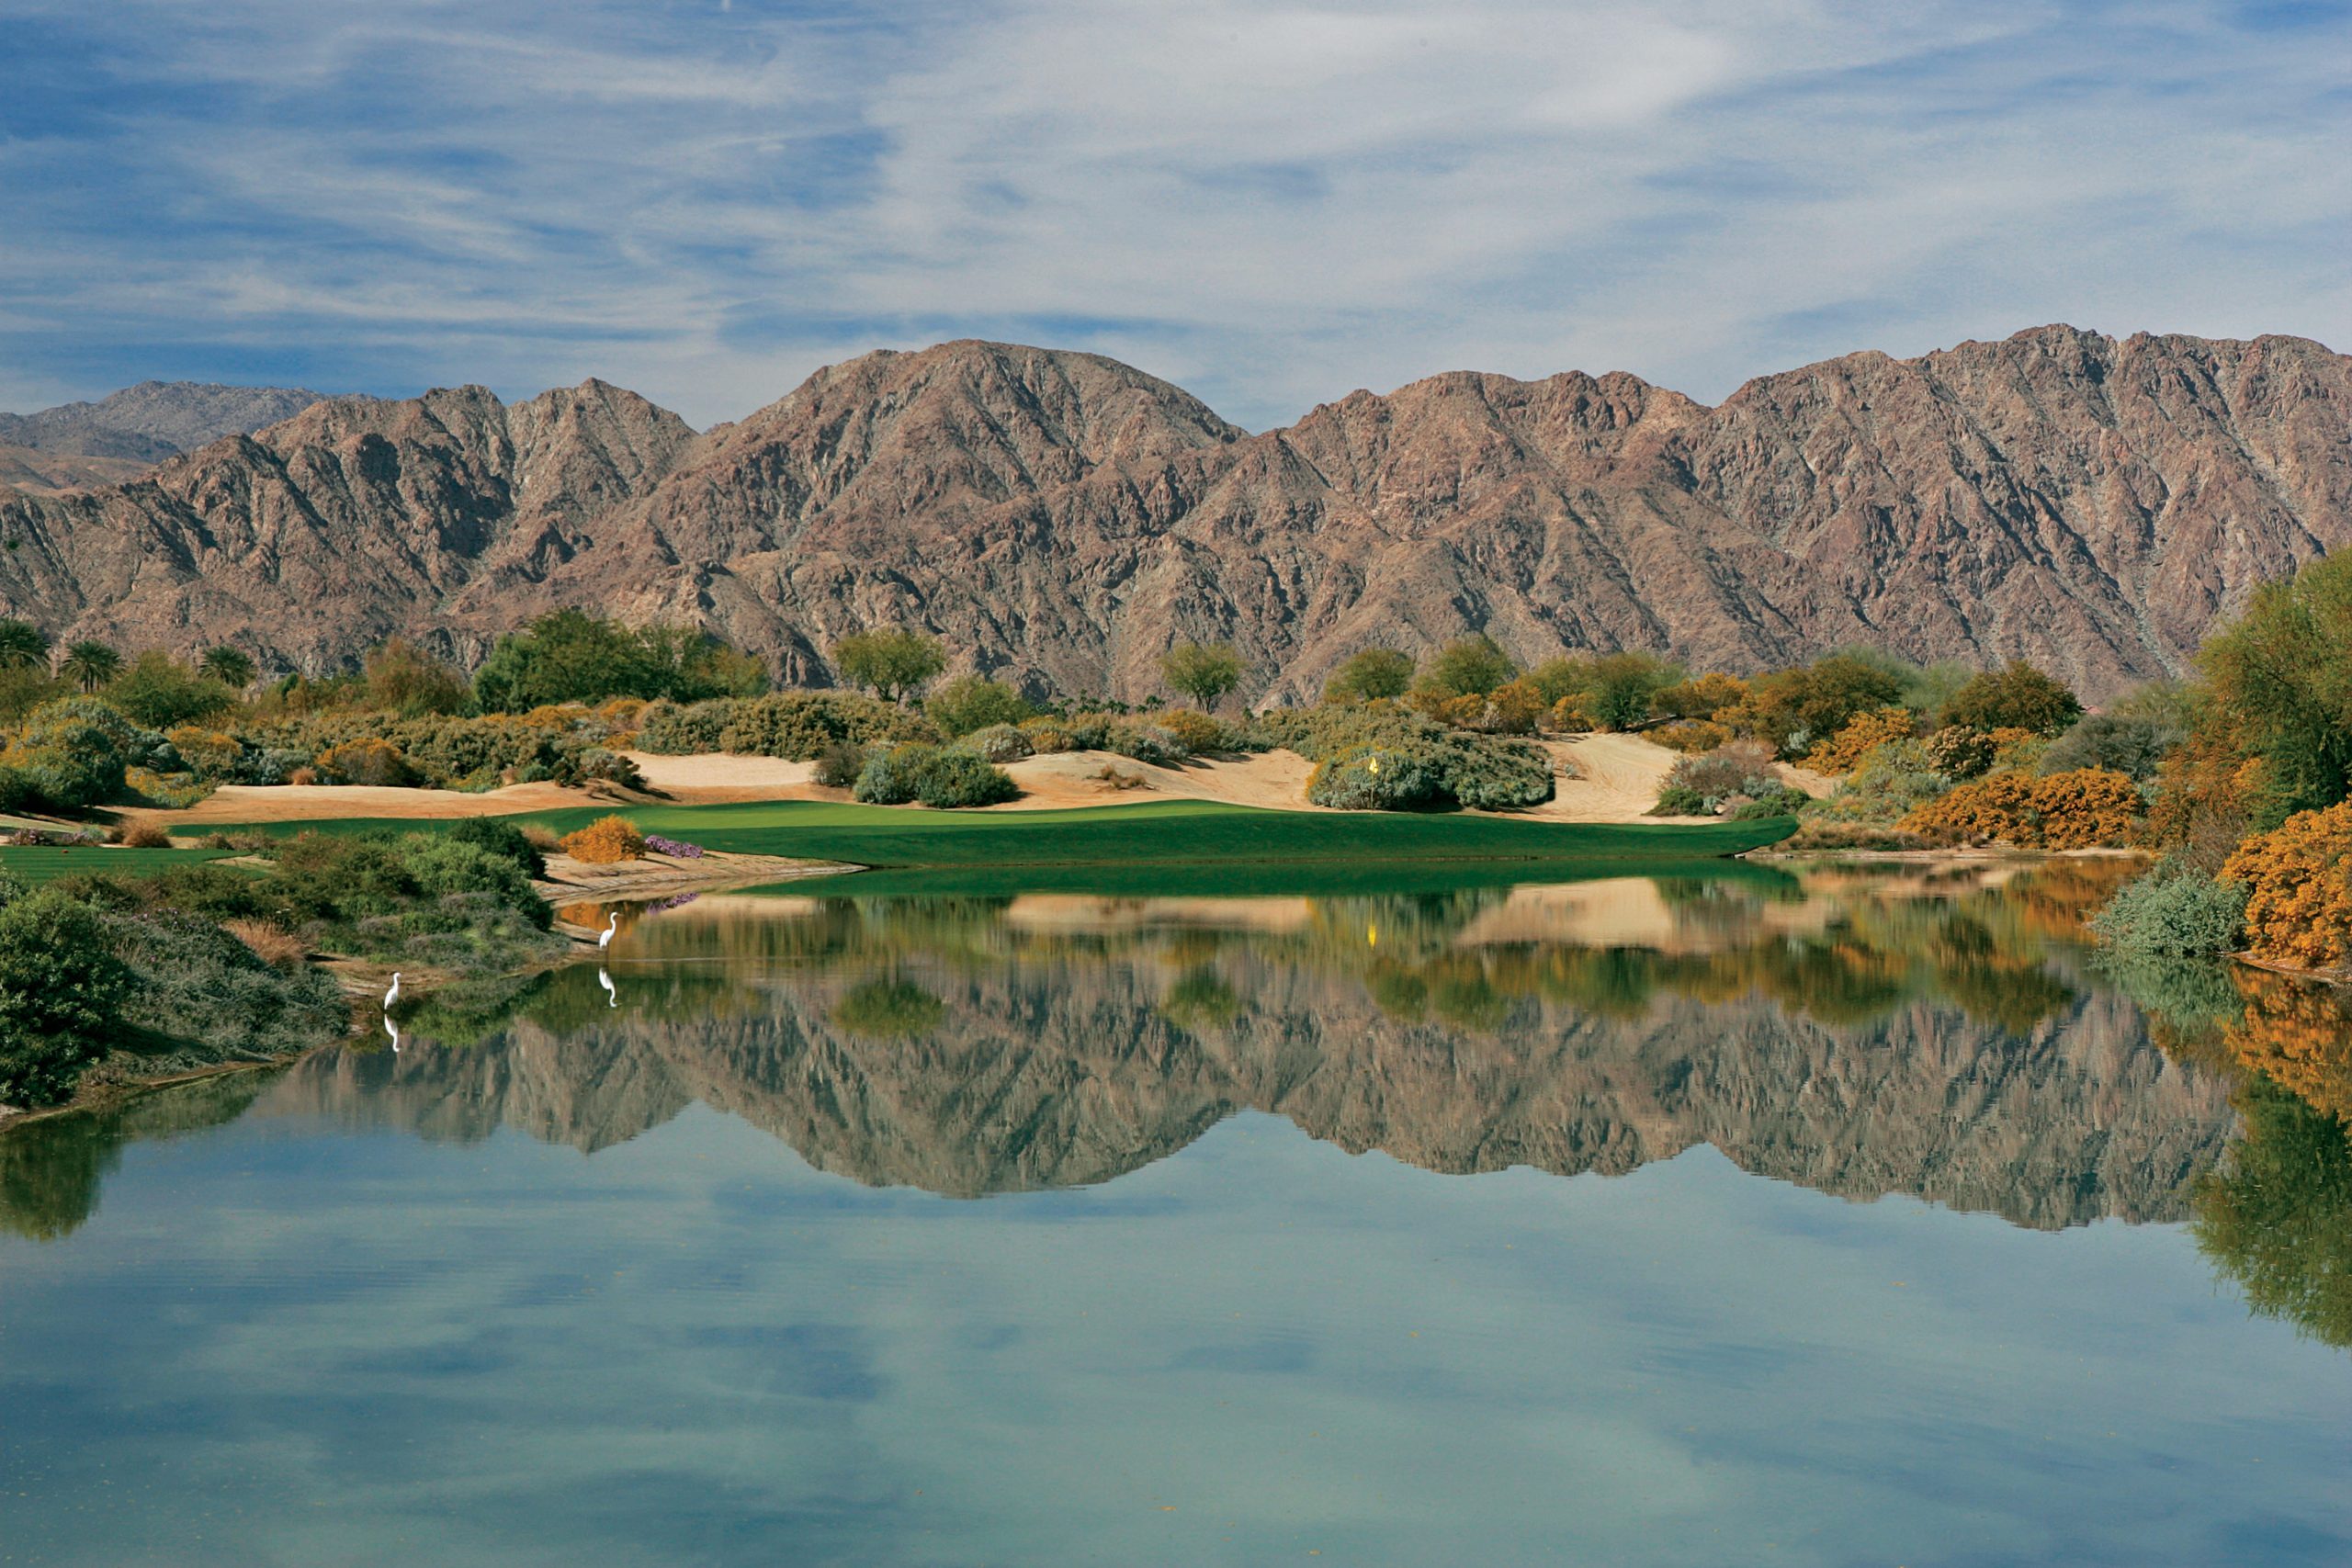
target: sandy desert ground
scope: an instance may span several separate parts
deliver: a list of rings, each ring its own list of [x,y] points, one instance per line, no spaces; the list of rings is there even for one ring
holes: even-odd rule
[[[1024,794],[991,811],[1033,811],[1160,798],[1199,799],[1279,809],[1320,810],[1304,798],[1311,763],[1289,751],[1198,761],[1182,767],[1159,767],[1107,752],[1091,751],[1033,757],[1008,765]],[[226,823],[312,820],[356,817],[437,819],[620,803],[634,798],[605,788],[582,789],[533,783],[481,794],[368,786],[226,786],[185,810],[141,813],[175,832]],[[1540,742],[1577,774],[1559,779],[1555,800],[1513,817],[1566,823],[1623,823],[1661,820],[1645,816],[1678,754],[1635,735],[1595,734]],[[679,805],[790,799],[844,800],[848,792],[816,785],[813,764],[738,755],[670,756],[634,752],[629,755],[652,788]],[[1835,781],[1783,767],[1788,781],[1815,795],[1826,794]],[[1141,784],[1116,788],[1102,777],[1107,768]]]

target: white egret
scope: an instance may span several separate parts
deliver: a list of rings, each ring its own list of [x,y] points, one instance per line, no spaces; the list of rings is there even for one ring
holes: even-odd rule
[[[400,972],[393,972],[391,978],[391,983],[383,998],[383,1008],[388,1011],[398,1002],[401,995],[401,977]]]
[[[598,944],[600,952],[608,949],[616,933],[617,919],[617,910],[611,911],[609,927],[599,936]]]

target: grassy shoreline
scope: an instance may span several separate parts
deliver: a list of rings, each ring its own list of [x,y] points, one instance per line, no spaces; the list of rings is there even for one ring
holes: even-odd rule
[[[1525,864],[1689,863],[1739,855],[1781,841],[1795,830],[1793,818],[1698,825],[1563,824],[1463,814],[1311,813],[1186,800],[1023,812],[961,813],[808,801],[571,808],[523,814],[504,819],[567,833],[606,814],[625,816],[643,829],[730,852],[854,863],[878,871],[1105,866],[1302,863],[1381,865],[1498,862]],[[301,822],[225,825],[215,830],[287,835],[304,831],[433,830],[446,823],[353,818]]]

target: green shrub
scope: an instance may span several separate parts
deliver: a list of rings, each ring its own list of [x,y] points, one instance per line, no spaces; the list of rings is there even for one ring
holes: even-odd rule
[[[2120,888],[2089,923],[2103,942],[2123,953],[2144,956],[2184,957],[2220,955],[2241,945],[2249,890],[2241,883],[2219,880],[2188,869],[2161,864]]]
[[[917,798],[923,806],[938,808],[985,807],[1017,797],[1021,792],[1011,776],[976,753],[956,747],[940,750],[922,772],[917,783]]]
[[[827,747],[817,760],[813,781],[822,786],[835,788],[853,788],[866,762],[865,748],[844,741],[837,741]]]
[[[447,830],[445,836],[452,841],[472,844],[485,852],[514,862],[531,879],[542,878],[547,874],[544,855],[521,829],[504,818],[491,817],[463,818]]]
[[[736,754],[770,756],[790,761],[812,761],[836,742],[865,744],[938,740],[936,729],[921,716],[869,697],[849,693],[788,693],[734,702],[718,734],[716,750]],[[640,724],[639,746],[646,750],[669,751],[649,724]]]
[[[1729,813],[1730,819],[1741,821],[1795,816],[1811,801],[1805,792],[1784,786],[1778,786],[1739,805]]]
[[[1710,815],[1712,810],[1707,798],[1695,789],[1669,783],[1661,786],[1656,802],[1648,814],[1653,816],[1675,817]]]
[[[421,895],[435,898],[454,894],[485,894],[523,915],[542,930],[551,923],[551,908],[532,886],[531,877],[514,859],[445,833],[422,832],[404,836],[399,846],[401,863]]]
[[[1806,809],[1809,833],[1816,828],[1826,836],[1829,823],[1891,830],[1916,808],[1944,795],[1951,787],[1952,780],[1934,766],[1932,742],[1913,739],[1886,741],[1875,746],[1830,798],[1812,803]],[[1905,835],[1904,844],[1917,844],[1916,837]],[[1858,840],[1853,847],[1873,847]]]
[[[1021,760],[1031,755],[1033,749],[1029,737],[1012,724],[994,724],[975,730],[965,736],[960,744],[989,762],[999,764]]]
[[[129,791],[125,757],[103,727],[78,718],[61,717],[34,724],[0,756],[0,764],[23,780],[31,798],[59,812],[70,813],[125,797]]]
[[[130,982],[122,1010],[122,1022],[225,1056],[275,1055],[307,1048],[333,1038],[348,1027],[348,1007],[331,975],[304,965],[289,971],[275,968],[217,922],[191,914],[167,910],[150,915],[116,915],[106,921],[107,941],[129,972]]]
[[[1401,751],[1368,746],[1342,751],[1319,762],[1310,776],[1306,791],[1308,801],[1329,807],[1355,810],[1413,810],[1442,803],[1444,797],[1434,776],[1420,761]]]
[[[1390,751],[1415,761],[1434,780],[1441,797],[1435,802],[1481,809],[1516,809],[1550,800],[1555,789],[1552,764],[1544,750],[1529,742],[1457,730],[1392,702],[1329,704],[1313,709],[1278,711],[1259,716],[1251,740],[1287,747],[1317,764],[1347,751],[1367,747]]]
[[[956,748],[944,749],[922,744],[907,744],[869,757],[852,791],[855,799],[871,804],[898,805],[915,802],[940,808],[983,806],[1016,797],[1020,791],[1011,777],[973,752]]]
[[[903,805],[916,800],[922,775],[938,751],[933,746],[908,743],[885,751],[877,750],[867,758],[853,787],[854,799],[877,805]]]
[[[2157,719],[2104,715],[2085,716],[2048,748],[2040,760],[2039,770],[2046,774],[2094,768],[2120,773],[2143,784],[2154,781],[2163,759],[2184,741],[2187,732],[2176,725]]]
[[[0,1102],[24,1108],[54,1104],[70,1096],[85,1069],[102,1055],[122,1022],[122,1008],[130,988],[130,974],[110,950],[106,925],[96,911],[53,886],[11,898],[0,911]]]
[[[136,724],[153,730],[164,730],[217,714],[232,705],[235,695],[225,686],[180,665],[162,651],[151,650],[141,655],[129,669],[107,684],[106,699]]]
[[[1013,688],[978,675],[967,675],[947,682],[924,701],[924,713],[942,734],[953,739],[989,727],[1017,725],[1033,715],[1033,705]]]
[[[318,754],[312,765],[326,781],[357,785],[406,786],[418,783],[418,776],[398,748],[385,739],[370,737],[350,740],[325,749]]]
[[[1682,756],[1675,762],[1661,788],[1660,804],[1652,814],[1669,815],[1714,814],[1733,796],[1759,797],[1777,792],[1782,785],[1772,769],[1772,748],[1758,740],[1736,740],[1704,753]],[[1677,809],[1667,810],[1667,794],[1671,793]],[[1693,797],[1700,803],[1698,813],[1686,808]]]
[[[1102,748],[1136,761],[1161,766],[1178,766],[1190,760],[1192,753],[1178,736],[1157,723],[1125,721],[1111,727],[1102,743]]]

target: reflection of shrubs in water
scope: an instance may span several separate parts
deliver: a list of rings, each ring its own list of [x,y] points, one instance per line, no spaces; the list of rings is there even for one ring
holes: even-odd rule
[[[1405,1021],[1419,1021],[1426,1012],[1429,1000],[1428,987],[1419,976],[1400,968],[1390,966],[1375,970],[1368,978],[1368,990],[1375,1005],[1390,1016]]]
[[[2235,979],[2245,1005],[2242,1020],[2226,1036],[2225,1045],[2237,1061],[2258,1071],[2324,1113],[2352,1119],[2352,999],[2332,987],[2256,972],[2242,972]]]
[[[2093,959],[2095,969],[2142,1010],[2184,1034],[2201,1034],[2239,1022],[2244,1015],[2244,1004],[2230,964],[2222,959],[2166,958],[2102,949]]]
[[[945,1015],[944,1002],[918,985],[909,981],[876,979],[850,987],[831,1012],[834,1024],[854,1034],[870,1037],[892,1038],[922,1034],[935,1029]]]
[[[1214,969],[1202,964],[1185,971],[1170,987],[1160,1005],[1162,1015],[1178,1027],[1192,1032],[1222,1027],[1231,1022],[1243,1010],[1240,999]]]
[[[2352,1347],[2352,1152],[2342,1122],[2257,1076],[2238,1097],[2245,1130],[2224,1169],[2204,1178],[2198,1189],[2193,1229],[2200,1250],[2236,1280],[2256,1314],[2284,1320],[2327,1344]]]
[[[145,1094],[117,1110],[102,1112],[71,1112],[31,1122],[0,1135],[0,1230],[42,1241],[70,1235],[96,1213],[101,1182],[118,1165],[120,1148],[129,1142],[161,1139],[225,1124],[242,1115],[275,1075],[268,1071],[247,1071],[212,1076]]]

